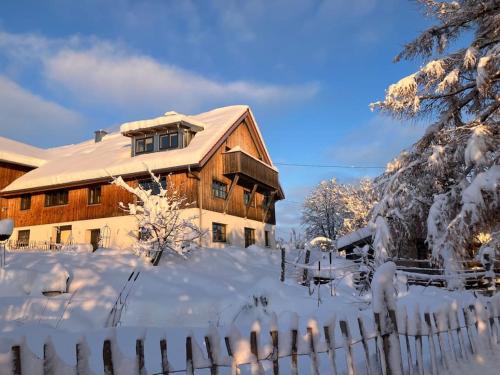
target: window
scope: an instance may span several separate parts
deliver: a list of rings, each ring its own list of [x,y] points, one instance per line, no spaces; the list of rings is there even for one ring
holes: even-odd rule
[[[244,190],[243,195],[244,204],[247,206],[251,207],[255,207],[256,205],[256,200],[251,197],[251,192],[246,190]],[[250,200],[252,199],[252,201]]]
[[[213,196],[219,198],[226,199],[227,195],[227,186],[225,183],[215,180],[213,180],[212,183],[212,188]]]
[[[216,222],[212,223],[212,241],[215,242],[226,242],[226,226],[225,224],[215,223]]]
[[[250,191],[244,190],[243,195],[244,204],[247,206],[250,205],[251,193]]]
[[[23,195],[22,197],[21,195],[20,208],[22,210],[29,210],[31,206],[31,195]]]
[[[64,205],[68,203],[68,190],[54,190],[56,191],[52,191],[45,193],[45,207]]]
[[[178,138],[178,133],[176,132],[174,133],[170,133],[162,135],[161,134],[159,138],[160,146],[159,145],[160,150],[163,150],[174,149],[178,148],[178,143],[179,145]]]
[[[266,230],[264,233],[265,245],[266,247],[270,247],[271,246],[270,243],[270,232]]]
[[[160,189],[157,183],[151,179],[146,179],[148,180],[143,180],[139,181],[139,185],[145,190],[151,190],[153,196],[154,195],[159,195],[160,193]],[[161,186],[164,190],[167,188],[167,181],[166,176],[161,176],[160,178],[160,182]]]
[[[17,238],[18,246],[28,246],[29,244],[30,234],[30,230],[20,230],[19,229]]]
[[[248,247],[254,244],[255,244],[255,230],[251,228],[244,228],[245,242],[245,247]]]
[[[101,202],[101,186],[99,185],[91,187],[88,188],[88,203],[89,205],[100,204]]]
[[[154,150],[154,140],[152,136],[140,139],[136,139],[135,148],[135,154],[147,153],[155,151]]]
[[[263,205],[265,208],[270,207],[270,206],[272,202],[271,195],[269,193],[265,193],[263,197]]]

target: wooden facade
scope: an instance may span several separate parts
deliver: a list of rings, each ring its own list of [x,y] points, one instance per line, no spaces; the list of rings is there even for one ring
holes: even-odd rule
[[[26,173],[33,169],[33,167],[24,166],[0,161],[0,190],[4,188],[12,182]],[[9,201],[1,197],[0,198],[0,220],[11,216],[8,216],[8,210],[7,206]]]
[[[273,184],[264,178],[262,172],[234,171],[228,174],[224,164],[230,148],[238,146],[248,154],[269,164],[261,141],[248,114],[235,124],[203,165],[191,170],[169,171],[153,171],[158,174],[171,174],[171,180],[189,202],[193,202],[195,207],[259,221],[275,225],[274,200],[279,199],[281,192],[276,171],[245,155],[248,158],[261,165],[261,170],[273,176]],[[45,224],[59,223],[120,216],[126,214],[119,208],[119,202],[127,203],[133,200],[132,195],[121,188],[110,184],[109,179],[79,185],[51,187],[52,190],[63,188],[68,189],[68,203],[64,205],[45,207],[45,195],[49,188],[7,194],[3,194],[4,216],[12,218],[16,227],[24,227]],[[30,169],[2,169],[0,163],[0,187],[4,187]],[[227,184],[228,193],[226,199],[213,197],[212,184],[214,180]],[[101,200],[99,204],[88,204],[88,189],[97,184],[101,185]],[[26,210],[21,210],[21,197],[27,194],[31,195],[31,207]],[[139,180],[148,178],[148,173],[126,178],[129,184],[136,186]],[[244,191],[251,193],[251,202],[247,205],[244,201]]]

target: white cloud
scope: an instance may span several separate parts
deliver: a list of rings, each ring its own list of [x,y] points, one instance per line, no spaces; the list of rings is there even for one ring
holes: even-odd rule
[[[0,135],[10,138],[22,140],[27,139],[36,140],[37,144],[52,143],[51,140],[57,132],[73,132],[81,127],[82,119],[80,115],[57,104],[46,100],[24,89],[12,80],[0,75]]]
[[[209,105],[245,102],[270,104],[307,99],[315,95],[319,89],[316,84],[292,86],[254,83],[247,81],[220,82],[172,65],[164,64],[148,56],[127,54],[115,49],[97,47],[82,51],[67,49],[45,60],[46,76],[49,81],[59,84],[81,100],[109,104],[122,108],[133,106],[149,109],[171,109],[192,110]]]
[[[415,124],[404,124],[384,116],[377,115],[369,121],[361,126],[357,126],[350,132],[336,142],[328,153],[332,160],[339,163],[343,163],[351,165],[362,165],[383,166],[401,152],[402,150],[407,148],[417,141],[424,134],[424,129],[421,125]]]
[[[39,35],[0,33],[0,50],[13,61],[38,61],[49,86],[64,90],[80,102],[107,108],[111,107],[128,112],[161,111],[172,109],[183,111],[197,111],[213,106],[242,103],[268,105],[301,101],[314,97],[320,88],[316,82],[295,85],[255,82],[244,80],[224,81],[210,78],[189,70],[157,60],[149,56],[130,51],[127,47],[122,44],[108,42],[93,38],[72,37],[67,39],[49,39]]]

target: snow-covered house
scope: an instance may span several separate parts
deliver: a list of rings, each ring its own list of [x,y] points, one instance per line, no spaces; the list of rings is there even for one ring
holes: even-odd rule
[[[240,105],[220,108],[196,115],[184,115],[174,112],[168,112],[158,118],[124,123],[116,133],[97,131],[94,139],[78,144],[43,150],[0,137],[0,218],[11,217],[15,224],[14,240],[22,244],[37,242],[74,243],[92,243],[95,247],[104,227],[109,235],[108,242],[111,247],[130,247],[139,232],[134,217],[124,213],[119,207],[119,202],[132,202],[132,195],[119,187],[110,184],[112,176],[121,176],[132,186],[151,183],[148,169],[163,176],[169,174],[176,187],[195,205],[184,210],[187,217],[197,216],[199,228],[207,231],[203,245],[213,247],[222,247],[228,244],[247,246],[254,243],[263,246],[275,247],[275,202],[284,198],[278,176],[252,112],[248,106]]]

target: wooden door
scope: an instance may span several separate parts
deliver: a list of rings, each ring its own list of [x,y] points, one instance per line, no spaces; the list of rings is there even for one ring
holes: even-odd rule
[[[244,228],[245,233],[245,247],[248,247],[254,244],[255,244],[255,230],[251,228]]]
[[[90,243],[92,244],[93,250],[94,252],[99,247],[100,237],[100,229],[93,229],[91,230],[90,231]]]

